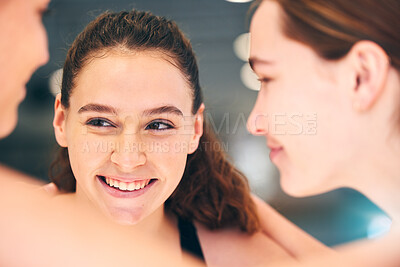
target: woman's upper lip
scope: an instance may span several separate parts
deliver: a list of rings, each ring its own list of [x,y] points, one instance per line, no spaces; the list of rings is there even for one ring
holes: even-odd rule
[[[280,150],[284,148],[281,147],[272,147],[268,146],[270,150]]]
[[[108,178],[115,180],[116,180],[129,183],[136,181],[143,181],[145,180],[158,179],[154,177],[126,177],[111,175],[99,174],[96,176],[100,176]]]
[[[268,141],[267,145],[270,150],[278,150],[283,148],[282,146],[274,143],[273,144],[269,142]]]

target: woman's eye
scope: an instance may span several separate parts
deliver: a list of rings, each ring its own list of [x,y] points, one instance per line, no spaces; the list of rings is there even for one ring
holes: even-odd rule
[[[161,122],[152,122],[146,126],[146,130],[165,130],[174,128],[173,126],[167,123]]]
[[[269,78],[258,78],[258,81],[263,84],[265,84],[271,81],[271,79]]]
[[[266,88],[271,83],[272,79],[267,77],[260,77],[262,78],[258,78],[259,83],[260,81],[259,87],[260,85],[259,89],[261,90],[262,88]]]
[[[111,124],[111,123],[106,120],[98,118],[93,119],[89,120],[86,124],[91,126],[98,127],[113,127],[115,126]]]

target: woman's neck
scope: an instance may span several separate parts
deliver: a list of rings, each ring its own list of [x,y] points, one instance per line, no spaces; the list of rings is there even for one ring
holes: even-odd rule
[[[135,234],[139,232],[150,239],[159,242],[167,242],[168,246],[176,244],[180,247],[179,231],[177,225],[177,221],[175,216],[164,211],[164,205],[162,205],[152,213],[146,217],[139,222],[135,224],[124,225],[119,223],[114,220],[109,216],[104,215],[105,219],[108,219],[114,222],[116,228],[123,228],[127,232],[131,230],[133,239],[135,238]],[[93,204],[91,200],[89,200],[84,192],[79,192],[78,187],[77,192],[69,195],[74,199],[77,208],[85,206],[91,206],[93,210],[98,210],[98,212],[103,213],[100,208]]]
[[[360,166],[352,175],[356,178],[352,187],[360,191],[389,215],[393,221],[393,225],[397,225],[400,221],[400,144],[395,145],[390,147],[388,146],[377,153],[370,153],[369,160],[364,162],[364,166]]]
[[[170,253],[174,253],[175,254],[170,256],[177,259],[182,257],[182,252],[180,242],[180,234],[177,225],[177,221],[176,217],[171,214],[166,213],[163,206],[162,206],[152,214],[148,216],[138,223],[134,225],[118,225],[118,227],[127,228],[131,228],[132,236],[133,241],[136,237],[136,233],[140,232],[143,235],[147,238],[150,243],[158,244],[162,244],[170,249]]]
[[[162,206],[152,214],[148,216],[138,223],[134,225],[126,226],[127,227],[132,227],[136,233],[136,231],[139,231],[142,233],[146,233],[147,236],[151,236],[152,238],[161,239],[166,241],[170,244],[179,243],[179,233],[177,225],[176,217],[171,214],[166,213],[163,206]]]

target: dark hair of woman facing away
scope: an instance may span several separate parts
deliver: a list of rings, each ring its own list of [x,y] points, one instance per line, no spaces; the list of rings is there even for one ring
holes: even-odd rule
[[[192,90],[193,102],[192,114],[196,114],[203,100],[202,92],[200,87],[197,62],[189,40],[183,34],[175,23],[162,17],[155,16],[148,12],[135,11],[112,13],[106,12],[95,19],[76,38],[68,52],[63,71],[61,95],[61,103],[65,108],[69,108],[69,100],[74,88],[76,79],[85,64],[98,54],[113,49],[124,51],[158,51],[168,56],[185,77]],[[248,233],[253,233],[260,228],[255,206],[251,198],[247,181],[243,174],[227,161],[225,153],[219,149],[211,149],[215,147],[220,148],[219,142],[210,127],[204,122],[204,133],[200,140],[199,148],[189,156],[181,182],[165,204],[165,208],[183,219],[197,221],[211,229],[215,229],[227,227],[237,227]],[[75,192],[76,182],[70,166],[67,148],[61,148],[57,157],[50,167],[50,177],[60,190],[68,192]]]

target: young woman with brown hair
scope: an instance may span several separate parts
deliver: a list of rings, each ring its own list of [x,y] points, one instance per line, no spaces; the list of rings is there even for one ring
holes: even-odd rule
[[[73,206],[73,202],[65,202],[62,206],[63,213],[59,213],[60,205],[56,208],[50,203],[50,198],[47,193],[37,189],[38,182],[33,178],[0,165],[0,266],[115,266],[132,266],[132,257],[138,266],[204,266],[190,259],[184,260],[169,255],[168,247],[155,242],[146,235],[145,240],[140,232],[136,232],[134,244],[126,238],[126,231],[122,229],[110,229],[110,223],[88,208],[83,208],[79,211],[69,212]],[[26,84],[35,70],[48,61],[49,57],[46,31],[42,22],[42,18],[48,7],[50,0],[1,0],[0,5],[0,30],[3,36],[0,42],[0,126],[0,139],[11,133],[17,123],[19,103],[25,98]],[[150,258],[146,253],[151,254],[157,253],[157,257]],[[77,223],[74,216],[78,216],[82,220]],[[71,255],[80,255],[79,261]],[[110,253],[110,248],[119,246]]]
[[[400,219],[400,209],[396,206],[397,193],[400,187],[398,160],[400,156],[399,113],[398,109],[400,98],[399,82],[400,60],[400,35],[397,26],[400,16],[400,2],[395,0],[375,1],[320,1],[316,0],[290,1],[262,1],[252,21],[251,65],[261,80],[261,89],[256,104],[248,122],[250,131],[254,134],[266,136],[271,150],[271,159],[281,171],[281,183],[286,192],[298,196],[317,194],[343,186],[352,187],[364,193],[386,211],[395,222]],[[316,112],[318,121],[317,135],[285,135],[279,136],[272,131],[266,132],[263,114],[282,112]]]
[[[258,2],[259,6],[252,20],[250,64],[261,81],[261,89],[248,122],[248,128],[255,135],[266,136],[271,160],[280,170],[282,188],[288,193],[295,196],[307,196],[321,193],[340,187],[350,187],[360,191],[382,208],[393,219],[392,232],[396,230],[400,215],[399,201],[400,181],[400,135],[399,131],[400,111],[400,32],[398,28],[400,15],[400,2],[396,0],[358,0],[354,1],[336,0],[325,1],[321,0],[266,0]],[[303,120],[307,114],[316,114],[317,132],[311,136],[303,132],[299,135],[287,134],[281,135],[273,131],[274,121],[268,119],[275,113],[284,114],[301,114]],[[274,230],[276,239],[284,241],[287,237]],[[294,131],[287,122],[285,130],[281,126],[280,131]]]

